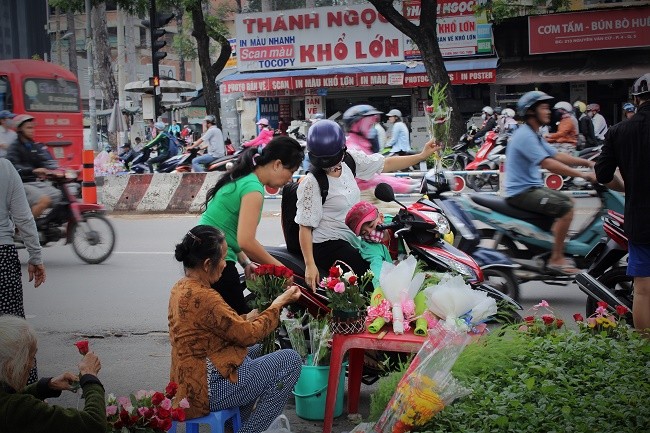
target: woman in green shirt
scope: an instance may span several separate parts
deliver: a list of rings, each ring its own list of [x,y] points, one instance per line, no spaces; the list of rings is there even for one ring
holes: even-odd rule
[[[243,266],[248,276],[253,269],[253,263],[282,265],[279,261],[272,257],[256,239],[256,230],[260,220],[264,197],[264,187],[280,188],[291,180],[293,174],[299,167],[303,159],[303,151],[299,143],[290,137],[282,136],[275,138],[261,149],[256,147],[245,150],[236,161],[231,169],[226,172],[208,192],[205,205],[205,210],[200,219],[199,224],[217,227],[225,233],[228,249],[226,259],[227,264],[220,279],[212,285],[232,308],[240,314],[250,311],[244,300],[243,291],[236,266],[237,261]]]

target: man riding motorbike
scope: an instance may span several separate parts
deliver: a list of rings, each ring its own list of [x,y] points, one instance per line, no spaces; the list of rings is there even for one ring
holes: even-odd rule
[[[552,229],[554,236],[554,247],[547,266],[549,270],[562,274],[572,275],[580,271],[566,261],[564,254],[564,242],[573,217],[573,203],[566,194],[545,188],[540,170],[542,168],[563,176],[581,177],[590,182],[595,182],[594,172],[584,173],[569,166],[586,166],[593,167],[594,163],[590,161],[559,152],[548,144],[539,134],[540,128],[550,122],[551,116],[549,101],[552,97],[541,91],[531,91],[524,94],[517,103],[518,115],[525,119],[525,124],[518,128],[511,138],[506,151],[506,167],[505,195],[509,205],[542,214],[556,219]]]
[[[7,154],[7,159],[12,162],[23,181],[28,202],[35,220],[47,209],[56,205],[62,199],[62,192],[47,181],[39,181],[40,177],[58,174],[54,170],[58,168],[58,163],[50,154],[43,144],[34,142],[35,126],[34,117],[24,114],[14,117],[14,123],[18,137],[9,147]]]
[[[147,149],[157,147],[157,156],[149,159],[146,163],[149,167],[150,173],[154,173],[153,166],[154,164],[158,164],[170,158],[170,139],[165,130],[165,126],[164,122],[159,121],[154,124],[155,129],[159,132],[155,138],[146,145],[145,145],[143,149]]]
[[[495,128],[496,124],[496,120],[493,108],[489,106],[485,106],[482,110],[482,116],[483,122],[481,128],[469,139],[477,140],[483,137],[487,132],[491,131]]]

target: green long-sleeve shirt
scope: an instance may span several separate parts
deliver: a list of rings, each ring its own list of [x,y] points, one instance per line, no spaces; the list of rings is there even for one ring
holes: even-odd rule
[[[4,383],[0,383],[0,432],[15,433],[105,433],[107,429],[104,388],[95,376],[89,375],[83,375],[80,381],[85,401],[84,408],[80,410],[52,405],[42,401],[46,398],[58,397],[62,392],[49,389],[48,384],[50,378],[44,378],[18,392]]]
[[[152,148],[157,146],[158,154],[161,155],[169,152],[170,143],[169,142],[169,138],[165,132],[161,132],[151,141],[144,146],[145,150],[146,149]]]

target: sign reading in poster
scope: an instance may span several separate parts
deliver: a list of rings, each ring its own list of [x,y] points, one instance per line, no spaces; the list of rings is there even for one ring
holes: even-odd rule
[[[403,35],[370,5],[350,5],[345,7],[320,7],[308,12],[304,9],[286,10],[281,12],[238,14],[236,20],[236,30],[238,37],[238,70],[243,71],[295,68],[305,68],[332,65],[403,61]]]
[[[473,56],[479,54],[492,54],[492,26],[487,21],[485,14],[477,15],[473,12],[476,4],[482,2],[473,0],[439,0],[437,4],[437,29],[438,44],[443,57]],[[405,17],[415,24],[419,24],[421,11],[421,0],[404,0],[403,5],[403,13]],[[420,51],[410,38],[405,38],[405,49],[404,56],[406,60],[421,60]]]
[[[529,48],[530,54],[538,54],[592,50],[627,48],[650,46],[650,7],[635,9],[631,8],[548,15],[529,17]]]

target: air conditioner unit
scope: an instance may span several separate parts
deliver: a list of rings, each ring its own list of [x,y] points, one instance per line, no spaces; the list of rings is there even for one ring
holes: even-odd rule
[[[236,109],[239,113],[240,112],[244,111],[244,100],[242,99],[237,99],[236,102]]]

